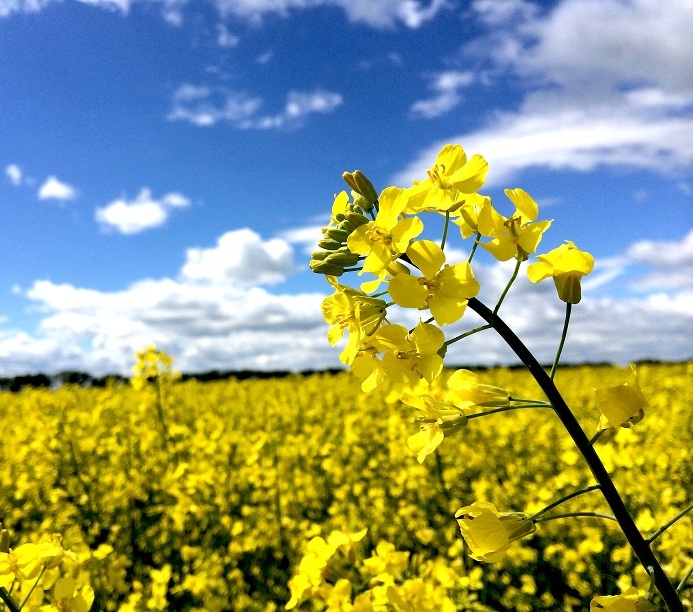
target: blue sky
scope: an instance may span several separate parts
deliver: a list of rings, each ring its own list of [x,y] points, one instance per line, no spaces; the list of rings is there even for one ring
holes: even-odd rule
[[[555,219],[539,250],[544,253],[569,238],[598,262],[575,312],[564,358],[574,361],[692,358],[693,352],[693,5],[687,0],[561,0],[547,3],[522,0],[213,0],[0,0],[0,208],[3,220],[0,253],[0,375],[80,369],[97,373],[129,371],[133,352],[153,341],[176,357],[179,369],[305,369],[337,366],[338,351],[328,346],[319,303],[329,291],[324,279],[306,268],[345,170],[362,169],[379,189],[424,178],[442,144],[455,143],[486,158],[491,166],[484,190],[504,214],[513,211],[502,190],[521,186],[538,201],[543,217]],[[564,312],[549,282],[534,286],[522,278],[501,311],[542,360],[552,359]],[[510,363],[512,356],[491,335],[478,335],[451,350],[451,361],[474,364]],[[511,271],[481,256],[475,269],[489,303],[501,291]],[[467,315],[445,332],[451,335],[477,322]],[[463,256],[470,246],[450,241],[448,257]]]

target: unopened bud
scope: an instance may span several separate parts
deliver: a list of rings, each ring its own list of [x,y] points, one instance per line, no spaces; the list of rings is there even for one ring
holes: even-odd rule
[[[346,219],[342,220],[338,227],[340,229],[346,231],[349,235],[355,228],[355,227],[351,222]]]
[[[333,276],[340,276],[343,274],[344,270],[343,266],[328,263],[327,261],[314,261],[309,262],[309,266],[313,272]]]
[[[378,199],[378,194],[371,182],[360,170],[357,170],[352,173],[352,177],[357,186],[356,191],[362,195],[371,205]]]
[[[355,228],[365,224],[369,222],[368,218],[365,215],[354,212],[345,214],[346,218]]]
[[[324,251],[316,251],[311,253],[311,259],[314,260],[320,261],[324,260],[327,256],[331,254],[333,251],[328,251],[322,250]]]
[[[347,231],[341,229],[335,228],[330,228],[325,234],[327,238],[329,238],[338,242],[341,244],[345,241],[349,234]]]
[[[329,264],[340,265],[346,267],[355,265],[359,260],[359,255],[355,253],[333,252],[324,260]]]
[[[325,238],[317,243],[320,248],[332,251],[338,249],[343,245],[339,242],[330,238]]]
[[[345,172],[341,175],[343,179],[351,189],[358,192],[358,186],[355,179],[353,175],[354,174],[349,172]]]

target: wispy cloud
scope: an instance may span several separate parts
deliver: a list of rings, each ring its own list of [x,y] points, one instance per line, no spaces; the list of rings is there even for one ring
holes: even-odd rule
[[[8,178],[11,183],[15,186],[19,186],[22,184],[23,174],[21,167],[16,164],[8,164],[5,169],[5,174]]]
[[[38,190],[38,195],[39,199],[54,199],[62,201],[71,200],[75,199],[78,195],[76,189],[68,184],[59,180],[54,176],[49,176]]]
[[[114,230],[123,234],[134,234],[163,225],[173,209],[186,207],[190,204],[190,200],[179,193],[171,192],[157,200],[153,198],[150,189],[143,188],[134,200],[128,201],[122,198],[115,200],[104,207],[97,208],[95,212],[95,220],[106,230]]]
[[[337,93],[318,90],[311,92],[289,92],[284,108],[280,113],[263,115],[260,111],[263,101],[258,97],[251,97],[243,92],[230,91],[222,87],[213,88],[188,84],[183,84],[173,94],[173,105],[167,119],[174,121],[186,121],[198,126],[211,126],[223,121],[239,129],[267,129],[287,127],[297,127],[303,124],[306,117],[312,114],[325,114],[331,112],[342,104],[342,96]]]
[[[473,73],[469,71],[446,71],[435,75],[432,79],[429,88],[434,92],[432,97],[416,101],[410,108],[412,115],[429,119],[438,117],[447,113],[458,105],[462,98],[460,90],[474,82],[475,78]]]

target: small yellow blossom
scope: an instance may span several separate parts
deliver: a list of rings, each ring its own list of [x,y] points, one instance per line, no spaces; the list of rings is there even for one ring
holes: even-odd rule
[[[501,560],[513,541],[534,533],[536,529],[534,522],[527,519],[528,515],[524,513],[507,512],[503,513],[499,512],[493,504],[488,502],[478,501],[471,505],[459,509],[455,515],[464,538],[471,551],[471,557],[479,561],[494,562]]]
[[[613,596],[599,596],[592,599],[590,603],[590,611],[605,610],[609,612],[649,612],[654,610],[653,606],[646,598],[641,596],[635,587],[631,587],[619,595]]]
[[[630,364],[631,373],[628,381],[620,385],[611,387],[595,388],[596,402],[601,414],[599,429],[616,429],[620,427],[627,428],[641,421],[644,417],[644,410],[648,404],[647,400],[640,387],[638,382],[635,364]]]
[[[468,370],[461,369],[455,371],[447,381],[448,391],[445,396],[445,401],[460,407],[478,406],[485,407],[503,407],[509,405],[509,392],[501,387],[479,383],[478,375]]]
[[[590,273],[594,266],[594,257],[589,253],[581,251],[570,241],[566,241],[566,243],[544,255],[537,255],[539,262],[531,264],[526,271],[531,282],[536,283],[553,276],[560,300],[573,304],[579,303],[581,299],[581,278]]]

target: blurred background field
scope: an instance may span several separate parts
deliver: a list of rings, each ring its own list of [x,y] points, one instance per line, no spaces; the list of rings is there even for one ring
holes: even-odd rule
[[[453,515],[457,509],[476,500],[492,501],[500,510],[533,512],[593,481],[553,413],[548,410],[517,411],[473,420],[420,465],[405,443],[416,430],[413,409],[390,401],[388,388],[364,395],[350,373],[260,379],[178,382],[161,375],[137,388],[122,383],[88,390],[75,385],[0,393],[0,488],[0,519],[11,532],[13,546],[61,532],[64,546],[92,558],[83,565],[96,594],[93,610],[282,610],[290,598],[288,586],[311,539],[337,531],[351,535],[367,528],[366,536],[335,554],[314,591],[304,593],[296,609],[348,610],[358,594],[385,583],[416,609],[541,610],[586,609],[593,594],[614,594],[632,583],[644,589],[648,583],[614,524],[597,518],[576,518],[540,523],[534,536],[515,543],[502,562],[485,566],[469,558]],[[650,402],[645,419],[633,429],[602,436],[596,446],[643,532],[650,533],[692,501],[693,493],[693,420],[690,385],[693,363],[639,364],[639,381]],[[592,400],[592,386],[622,383],[628,373],[611,365],[561,368],[555,380],[589,436],[597,430],[598,414]],[[672,579],[681,578],[693,558],[693,529],[688,516],[657,538],[655,550]],[[508,388],[514,396],[543,398],[529,376],[520,370],[494,368],[480,372],[482,381]],[[596,491],[567,502],[560,510],[608,511]],[[682,594],[690,606],[692,598],[690,586]]]

